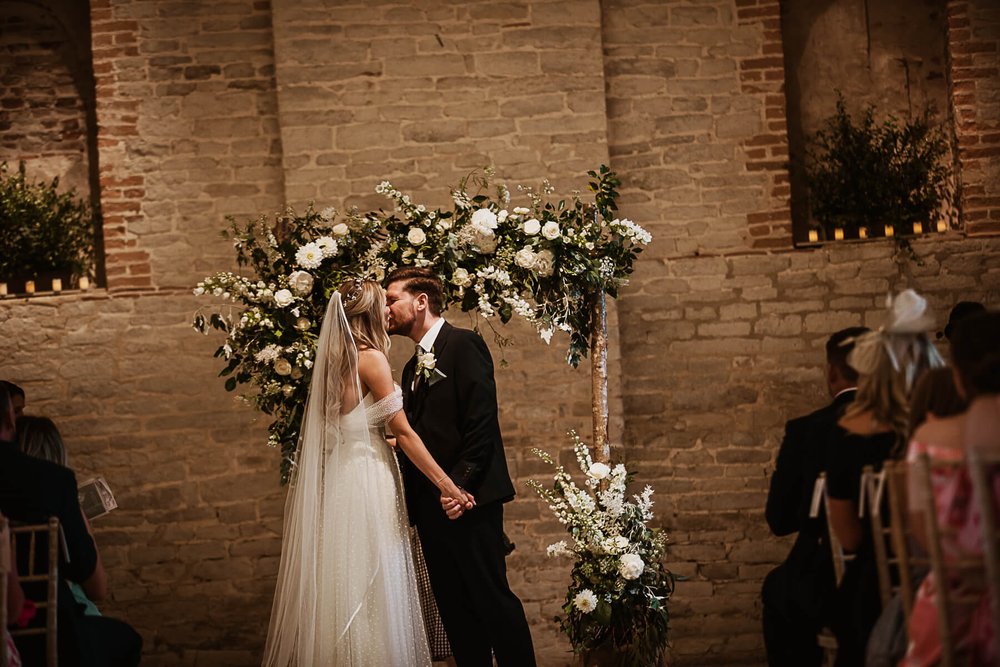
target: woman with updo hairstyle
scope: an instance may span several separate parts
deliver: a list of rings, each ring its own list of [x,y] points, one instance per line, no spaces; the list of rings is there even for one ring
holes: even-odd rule
[[[913,433],[907,459],[912,463],[925,454],[931,462],[963,463],[972,448],[1000,450],[1000,312],[983,312],[958,321],[951,335],[954,383],[958,392],[970,405],[965,412],[952,417],[928,421]],[[933,467],[929,474],[938,524],[949,529],[941,531],[941,548],[946,558],[982,558],[982,547],[978,513],[966,468]],[[973,576],[948,574],[950,620],[953,645],[962,652],[963,663],[976,666],[999,664],[989,599],[984,582]],[[902,667],[921,667],[939,664],[942,654],[936,606],[939,584],[931,572],[922,581],[916,592],[909,621],[910,643]],[[923,529],[928,498],[925,490],[910,473],[908,483],[910,522],[915,538],[927,549],[928,539]],[[995,493],[999,485],[992,484]]]

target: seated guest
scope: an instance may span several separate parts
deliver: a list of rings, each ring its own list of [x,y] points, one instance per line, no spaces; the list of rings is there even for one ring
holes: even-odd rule
[[[23,522],[40,523],[53,516],[59,519],[65,541],[65,550],[70,558],[62,560],[59,567],[60,583],[58,616],[60,665],[102,665],[125,666],[138,665],[141,653],[141,638],[126,624],[113,619],[83,615],[65,584],[67,580],[79,583],[90,599],[101,601],[107,593],[106,577],[100,557],[79,505],[76,480],[72,472],[63,466],[24,455],[13,440],[15,435],[14,409],[7,388],[0,385],[0,511],[10,519]],[[20,645],[22,656],[27,664],[44,664],[42,654],[28,654],[41,649],[37,641]]]
[[[880,612],[879,587],[871,532],[858,516],[862,469],[870,465],[879,470],[887,458],[901,458],[908,433],[909,417],[909,392],[923,370],[944,365],[926,332],[932,329],[934,322],[924,299],[911,290],[905,290],[891,300],[886,326],[858,338],[847,360],[859,374],[857,395],[831,433],[826,445],[827,460],[826,465],[830,525],[846,552],[855,552],[855,558],[845,564],[844,575],[831,604],[830,627],[838,641],[836,666],[851,667],[864,664],[867,639]]]
[[[947,323],[941,332],[938,332],[938,338],[944,338],[951,342],[955,327],[961,320],[986,312],[986,308],[982,303],[970,301],[960,301],[951,309]]]
[[[14,407],[15,419],[19,418],[23,416],[26,403],[26,396],[24,390],[20,387],[12,382],[3,379],[0,383],[7,388]]]
[[[964,461],[969,447],[1000,448],[1000,350],[996,347],[1000,337],[1000,313],[981,313],[960,321],[952,333],[952,352],[955,364],[956,388],[972,403],[968,411],[953,417],[929,421],[916,430],[909,445],[908,460],[913,461],[922,454],[927,454],[931,461]],[[990,602],[983,582],[978,577],[949,571],[948,582],[951,632],[955,650],[961,654],[964,664],[977,666],[996,665],[999,658],[991,621]],[[935,468],[930,479],[938,524],[955,529],[941,532],[942,551],[946,560],[983,555],[978,513],[965,468]],[[910,644],[903,663],[904,667],[921,667],[939,664],[942,652],[935,601],[940,584],[931,573],[924,578],[917,590],[909,623]],[[912,526],[923,526],[927,500],[922,486],[915,483],[911,474],[909,500]],[[914,535],[926,545],[927,535],[918,529]]]
[[[967,409],[967,403],[956,385],[954,370],[948,366],[929,370],[916,382],[910,402],[909,433],[911,438],[918,428],[926,422],[939,420],[961,414]]]
[[[817,643],[817,634],[822,628],[824,607],[834,587],[834,575],[825,517],[809,518],[815,480],[823,468],[825,458],[823,447],[826,435],[833,430],[847,405],[853,401],[856,392],[857,372],[846,363],[854,338],[869,331],[863,327],[852,327],[833,334],[826,343],[825,386],[833,402],[811,414],[788,421],[767,496],[766,519],[771,530],[777,537],[798,532],[795,543],[785,561],[766,576],[762,591],[764,636],[769,666],[807,667],[821,664],[822,652]]]
[[[33,416],[21,416],[17,421],[18,444],[22,452],[30,456],[52,462],[64,467],[69,467],[68,458],[64,442],[56,425],[49,418]],[[86,593],[80,585],[71,581],[67,581],[68,586],[75,600],[83,609],[84,614],[90,616],[99,616],[100,612],[94,603],[88,598]],[[84,516],[88,531],[90,531],[89,523]]]

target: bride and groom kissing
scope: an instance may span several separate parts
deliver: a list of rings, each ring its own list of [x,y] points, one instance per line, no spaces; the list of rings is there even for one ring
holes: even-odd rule
[[[333,293],[324,316],[285,509],[283,546],[263,664],[276,667],[296,666],[405,667],[431,665],[417,585],[408,524],[415,525],[440,616],[458,667],[510,666],[535,665],[530,633],[521,602],[508,587],[502,505],[514,497],[500,434],[492,359],[484,341],[474,332],[452,326],[442,318],[444,288],[438,276],[422,268],[402,268],[387,276],[385,291],[376,282],[350,279]],[[402,388],[394,384],[387,356],[390,334],[408,337],[419,345],[402,372]],[[395,451],[386,438],[386,428],[396,437]]]

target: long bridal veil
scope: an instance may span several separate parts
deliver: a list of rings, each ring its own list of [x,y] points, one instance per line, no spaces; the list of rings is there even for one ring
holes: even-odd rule
[[[274,667],[355,664],[363,661],[347,637],[379,572],[384,540],[366,534],[364,523],[379,520],[366,505],[370,496],[384,480],[384,471],[374,456],[365,417],[357,366],[358,354],[344,311],[339,292],[334,292],[324,316],[285,509],[282,552],[263,664]]]

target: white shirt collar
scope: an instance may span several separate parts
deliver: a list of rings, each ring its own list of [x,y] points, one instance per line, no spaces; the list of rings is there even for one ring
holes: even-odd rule
[[[445,322],[445,318],[439,318],[437,322],[426,332],[419,342],[419,346],[426,351],[431,351],[438,335]]]

